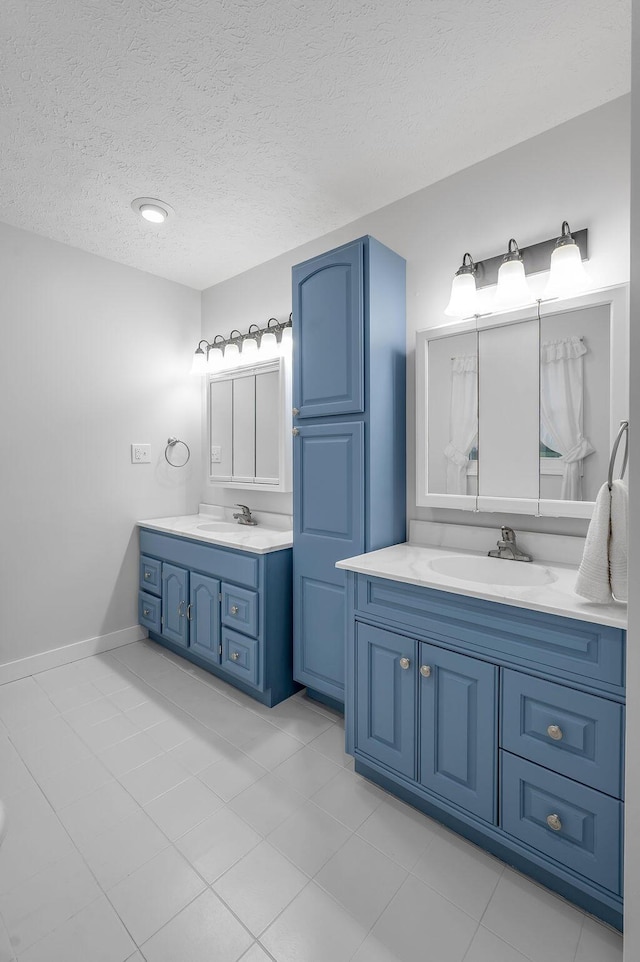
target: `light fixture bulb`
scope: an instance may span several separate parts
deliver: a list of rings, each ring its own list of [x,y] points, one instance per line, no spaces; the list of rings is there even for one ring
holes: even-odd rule
[[[242,350],[242,355],[249,355],[257,353],[258,349],[258,344],[256,339],[252,337],[248,337],[243,339]]]
[[[221,348],[217,347],[212,347],[209,352],[208,362],[207,367],[209,372],[215,372],[221,369],[224,363],[224,356]]]
[[[450,301],[444,311],[445,315],[458,318],[472,317],[477,311],[477,299],[475,273],[476,269],[471,255],[467,252],[463,257],[462,265],[456,273],[452,281]]]
[[[268,331],[262,335],[260,346],[260,354],[266,357],[271,357],[277,355],[277,339],[275,333]]]
[[[281,343],[281,349],[291,351],[292,341],[292,327],[286,327],[282,330]]]
[[[511,238],[509,242],[508,253],[504,255],[503,261],[498,272],[498,281],[494,299],[494,310],[508,310],[527,306],[535,302],[526,279],[525,271],[522,257],[515,239]]]
[[[140,207],[140,215],[146,220],[152,223],[163,223],[166,219],[167,215],[165,210],[155,205],[151,205],[147,204]]]
[[[190,374],[200,376],[207,374],[207,358],[203,350],[199,346],[194,354]]]
[[[581,293],[590,287],[591,281],[589,276],[583,265],[581,251],[571,234],[568,222],[564,221],[562,225],[562,232],[551,255],[550,272],[547,284],[543,295],[544,299],[569,297]]]
[[[224,355],[224,360],[226,367],[237,363],[239,359],[239,346],[235,343],[228,343],[225,348]]]

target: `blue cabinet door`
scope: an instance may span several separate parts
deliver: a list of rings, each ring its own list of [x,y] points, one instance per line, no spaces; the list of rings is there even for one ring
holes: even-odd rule
[[[313,689],[342,701],[344,697],[346,602],[344,572],[335,569],[336,561],[364,552],[364,500],[363,493],[364,425],[360,422],[340,422],[331,424],[301,425],[294,443],[294,678]]]
[[[431,645],[420,643],[420,781],[425,787],[485,820],[495,824],[497,819],[497,689],[498,669],[493,665]]]
[[[294,362],[293,403],[301,418],[351,414],[364,412],[364,359],[363,342],[364,320],[363,274],[364,266],[364,240],[359,240],[330,253],[299,265],[293,268],[293,324]]]
[[[416,779],[416,695],[417,675],[416,656],[417,642],[395,633],[358,623],[356,638],[356,703],[354,711],[356,728],[355,743],[357,749],[411,779]]]
[[[187,618],[188,584],[189,574],[187,570],[167,563],[162,563],[162,629],[161,634],[174,643],[184,647],[188,647],[188,623]]]
[[[216,663],[220,662],[219,648],[220,644],[220,581],[207,576],[191,572],[190,579],[189,604],[188,612],[189,628],[189,645],[194,652]]]

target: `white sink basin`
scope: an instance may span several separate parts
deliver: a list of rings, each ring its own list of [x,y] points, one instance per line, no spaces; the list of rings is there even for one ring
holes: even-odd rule
[[[237,523],[217,521],[198,525],[198,529],[202,531],[215,533],[216,532],[229,532],[241,530],[243,529]]]
[[[472,556],[460,555],[433,559],[428,563],[433,571],[462,581],[505,586],[537,586],[549,584],[557,579],[547,568],[531,563],[519,562],[482,556]]]

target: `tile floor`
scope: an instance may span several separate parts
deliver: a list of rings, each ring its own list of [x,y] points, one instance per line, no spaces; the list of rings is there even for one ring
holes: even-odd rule
[[[150,642],[141,642],[0,687],[0,794],[8,810],[8,834],[0,852],[0,962],[288,962],[590,962],[621,962],[620,936],[354,774],[351,759],[344,755],[342,718],[299,695],[270,710]]]

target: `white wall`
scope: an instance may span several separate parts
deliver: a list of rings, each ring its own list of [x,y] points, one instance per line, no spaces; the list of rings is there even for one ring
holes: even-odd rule
[[[629,280],[629,97],[624,97],[538,136],[342,228],[203,292],[203,335],[211,340],[216,332],[228,335],[233,327],[245,332],[250,322],[263,322],[271,315],[284,319],[291,310],[291,265],[363,234],[370,233],[407,258],[408,369],[408,516],[416,518],[463,521],[458,513],[415,507],[414,347],[416,330],[446,322],[442,311],[448,300],[450,281],[467,249],[477,260],[503,252],[511,235],[523,246],[559,234],[562,220],[567,218],[574,229],[590,227],[590,274],[597,287],[624,282]],[[577,533],[585,531],[585,522],[515,518],[514,526]],[[252,494],[252,506],[285,510],[291,502],[287,496],[270,495],[268,504]],[[476,515],[473,522],[497,527],[497,515]],[[203,479],[203,500],[216,500]],[[232,491],[225,492],[226,504],[235,501]]]
[[[197,387],[187,373],[200,326],[200,294],[190,289],[25,232],[0,224],[0,313],[2,342],[0,346],[0,664],[137,625],[137,534],[134,524],[136,518],[189,513],[197,509],[200,479],[199,439],[201,414]],[[170,470],[162,457],[168,435],[183,437],[192,445],[192,463],[183,471]],[[151,443],[152,465],[130,464],[130,442]]]
[[[633,0],[632,90],[631,129],[631,261],[633,268],[631,279],[631,319],[630,378],[630,496],[629,618],[627,651],[626,764],[625,808],[625,921],[624,962],[636,962],[640,957],[640,806],[640,655],[640,600],[637,589],[640,579],[640,500],[636,495],[640,473],[640,433],[637,427],[640,423],[640,329],[637,322],[640,312],[640,13],[640,0]]]

